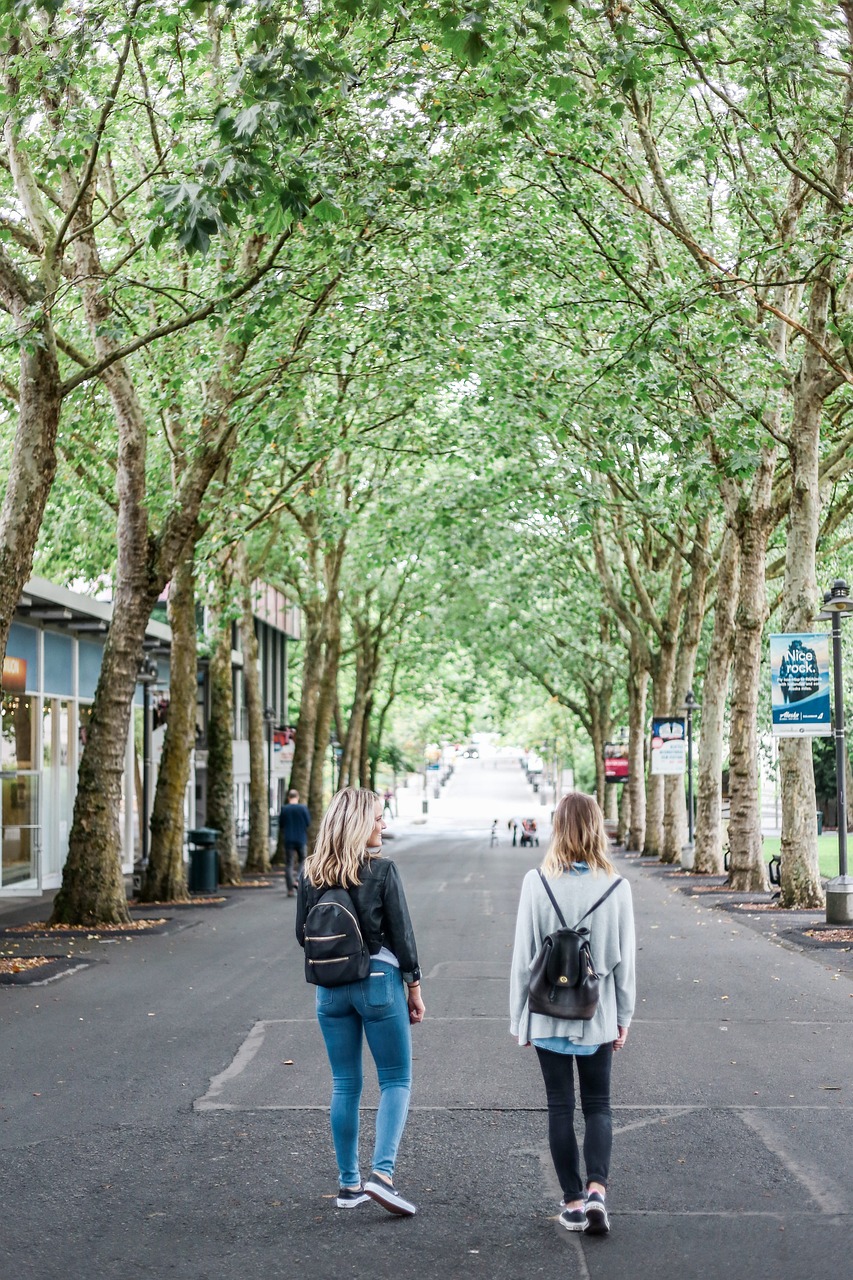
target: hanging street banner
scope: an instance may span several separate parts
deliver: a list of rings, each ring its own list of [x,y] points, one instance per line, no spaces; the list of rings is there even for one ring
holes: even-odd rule
[[[652,719],[651,764],[651,774],[656,775],[665,775],[684,774],[686,770],[686,722],[683,718],[662,717]]]
[[[623,783],[629,779],[629,768],[628,747],[626,743],[604,743],[604,774],[605,782]]]
[[[774,736],[830,736],[832,732],[831,721],[829,665],[829,634],[821,633],[770,635],[772,730]]]

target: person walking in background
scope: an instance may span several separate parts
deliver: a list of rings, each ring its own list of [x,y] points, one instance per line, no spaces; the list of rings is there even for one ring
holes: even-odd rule
[[[287,792],[286,803],[281,807],[279,817],[279,835],[284,847],[285,872],[288,896],[295,896],[297,879],[307,851],[307,835],[311,822],[311,816],[307,806],[299,802],[299,791],[292,789]]]
[[[329,888],[346,888],[355,907],[360,931],[372,959],[367,978],[333,987],[317,986],[316,1009],[332,1072],[331,1127],[339,1174],[338,1208],[353,1208],[371,1198],[393,1215],[412,1216],[417,1207],[393,1186],[396,1159],[408,1112],[412,1073],[411,1025],[422,1022],[424,1015],[416,942],[397,865],[382,857],[383,801],[368,789],[346,788],[334,795],[320,825],[315,846],[300,875],[296,925],[297,940],[304,947],[305,922],[309,912]],[[358,1156],[359,1106],[363,1083],[362,1054],[363,1035],[376,1065],[380,1091],[371,1177],[362,1184]]]
[[[524,877],[518,911],[510,983],[510,1029],[522,1047],[532,1043],[537,1052],[547,1098],[549,1147],[564,1198],[559,1222],[569,1230],[605,1235],[610,1228],[606,1199],[612,1144],[610,1084],[613,1051],[624,1047],[635,1003],[635,938],[631,891],[627,881],[619,881],[609,857],[603,815],[594,798],[573,792],[562,799],[554,812],[551,842],[542,865],[542,876],[534,868]],[[600,982],[600,999],[590,1020],[565,1020],[530,1012],[528,1000],[531,966],[546,936],[561,926],[542,880],[543,875],[570,928],[581,921],[588,928],[592,961]],[[576,1065],[585,1129],[583,1144],[586,1180],[581,1179],[579,1150],[574,1128]],[[601,902],[609,886],[617,887]]]

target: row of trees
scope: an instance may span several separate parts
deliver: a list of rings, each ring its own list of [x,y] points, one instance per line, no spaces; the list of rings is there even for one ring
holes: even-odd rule
[[[247,584],[261,574],[299,602],[304,620],[298,747],[291,780],[319,812],[330,731],[343,743],[339,781],[367,781],[386,732],[455,665],[469,690],[519,683],[563,705],[599,749],[617,723],[629,723],[632,772],[622,817],[629,845],[675,860],[683,843],[684,792],[643,771],[648,714],[671,714],[692,685],[703,695],[696,866],[708,872],[722,865],[720,774],[727,743],[731,783],[731,883],[763,888],[758,776],[760,662],[769,618],[781,630],[808,630],[818,602],[817,575],[843,568],[851,508],[850,111],[853,104],[850,6],[807,0],[760,5],[484,3],[476,10],[439,0],[414,13],[397,4],[195,3],[108,0],[97,4],[17,3],[1,15],[4,140],[0,160],[0,299],[8,317],[0,385],[9,450],[0,523],[0,649],[33,562],[51,577],[112,575],[115,607],[80,774],[70,849],[54,918],[87,922],[125,918],[117,819],[124,749],[146,620],[167,583],[174,640],[171,717],[152,822],[152,895],[180,891],[181,807],[192,741],[197,598],[212,605],[212,823],[230,832],[230,624],[242,618],[248,673],[253,663]],[[782,743],[783,901],[794,906],[820,902],[810,747]],[[266,805],[256,784],[250,866],[264,866]],[[223,848],[224,866],[239,875],[234,848]],[[256,744],[260,705],[248,702]]]

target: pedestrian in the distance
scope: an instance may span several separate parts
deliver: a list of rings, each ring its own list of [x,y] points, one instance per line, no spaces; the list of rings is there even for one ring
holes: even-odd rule
[[[286,803],[281,807],[279,815],[279,826],[280,838],[284,846],[285,872],[288,896],[295,896],[297,879],[307,851],[307,836],[311,823],[311,815],[306,805],[300,803],[299,792],[292,788],[287,794]]]
[[[332,1072],[331,1127],[339,1174],[338,1208],[356,1207],[370,1197],[394,1215],[412,1216],[417,1207],[394,1187],[393,1178],[398,1148],[407,1118],[412,1078],[411,1024],[421,1023],[425,1011],[420,988],[420,972],[413,929],[399,873],[393,861],[382,857],[383,801],[371,790],[346,788],[335,794],[322,820],[312,854],[307,858],[299,883],[296,926],[297,939],[304,947],[304,924],[308,913],[328,888],[346,888],[357,913],[359,927],[371,958],[369,975],[362,980],[331,987],[317,986],[316,1009]],[[371,1176],[362,1184],[358,1150],[363,1035],[374,1060],[380,1089]]]
[[[594,798],[574,792],[561,799],[554,814],[551,842],[541,870],[570,928],[582,921],[588,929],[593,966],[600,979],[600,997],[594,1016],[587,1021],[553,1018],[530,1012],[528,1001],[531,966],[546,936],[561,926],[538,870],[529,871],[523,881],[517,919],[511,976],[510,1008],[511,1032],[522,1046],[535,1046],[547,1096],[549,1148],[564,1198],[559,1222],[569,1230],[605,1235],[610,1229],[606,1198],[612,1144],[611,1069],[613,1052],[624,1047],[635,1003],[635,937],[631,894],[628,882],[623,880],[598,907],[594,905],[618,878],[609,857],[603,815]],[[586,1178],[581,1177],[579,1150],[574,1128],[576,1068],[585,1127],[583,1147]]]

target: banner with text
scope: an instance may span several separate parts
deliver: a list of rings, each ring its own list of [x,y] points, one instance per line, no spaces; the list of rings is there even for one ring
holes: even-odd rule
[[[775,736],[830,736],[832,731],[831,722],[829,666],[829,635],[825,633],[770,635],[772,731]]]
[[[683,718],[663,717],[652,719],[651,768],[652,775],[662,775],[684,774],[686,770],[685,748],[686,744],[686,722]]]

